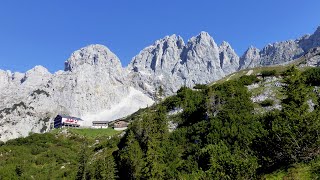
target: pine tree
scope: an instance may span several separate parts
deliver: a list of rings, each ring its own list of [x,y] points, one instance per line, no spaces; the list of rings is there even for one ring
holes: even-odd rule
[[[125,179],[140,179],[142,174],[141,174],[142,169],[144,166],[143,156],[144,156],[138,141],[135,139],[133,131],[129,131],[128,134],[126,141],[125,148],[121,150],[120,154],[120,158],[122,169],[125,169],[126,173],[125,175]]]
[[[86,143],[82,143],[84,144],[82,145],[81,150],[79,154],[78,164],[78,168],[77,173],[75,178],[76,180],[80,180],[84,179],[84,178],[86,172],[85,171],[86,163],[88,158],[86,152],[87,154],[86,149],[86,145],[87,147]]]

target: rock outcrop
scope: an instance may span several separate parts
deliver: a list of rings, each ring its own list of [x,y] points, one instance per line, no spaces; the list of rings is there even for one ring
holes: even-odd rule
[[[320,47],[315,47],[317,48],[313,48],[308,51],[307,54],[305,54],[302,60],[304,60],[300,65],[300,66],[305,67],[305,66],[312,67],[319,67],[320,65]]]

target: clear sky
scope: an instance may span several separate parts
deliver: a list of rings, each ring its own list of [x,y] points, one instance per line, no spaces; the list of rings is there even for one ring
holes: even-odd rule
[[[250,44],[260,48],[271,42],[293,39],[308,33],[313,33],[320,24],[320,0],[314,0],[73,0],[1,0],[0,5],[0,69],[23,72],[37,65],[43,65],[52,72],[63,69],[64,63],[73,51],[90,44],[104,44],[119,57],[124,67],[128,64],[132,57],[145,47],[151,44],[156,40],[172,34],[181,35],[186,42],[189,38],[198,34],[202,31],[207,31],[215,40],[219,44],[224,40],[229,42],[240,56]]]

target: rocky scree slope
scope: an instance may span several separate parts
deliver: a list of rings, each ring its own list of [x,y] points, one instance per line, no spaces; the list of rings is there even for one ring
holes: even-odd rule
[[[320,28],[313,34],[304,36],[299,39],[270,44],[261,50],[251,46],[240,58],[228,42],[223,42],[219,47],[208,33],[202,32],[185,43],[181,37],[176,35],[167,36],[142,50],[139,54],[134,57],[129,65],[124,68],[115,54],[106,47],[101,45],[90,45],[74,52],[65,63],[65,69],[52,74],[42,66],[37,66],[25,73],[12,72],[0,70],[0,96],[2,100],[0,104],[0,140],[4,141],[21,136],[27,136],[29,132],[44,132],[48,130],[50,121],[58,114],[65,114],[80,117],[85,120],[85,125],[90,125],[92,120],[113,120],[130,114],[153,103],[161,86],[164,96],[172,95],[182,86],[192,87],[196,84],[206,84],[219,79],[240,69],[285,63],[302,56],[313,49],[319,46]]]

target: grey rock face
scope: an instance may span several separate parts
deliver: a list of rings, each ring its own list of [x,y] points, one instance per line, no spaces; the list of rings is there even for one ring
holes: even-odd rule
[[[220,65],[219,48],[212,38],[209,34],[205,32],[201,32],[198,36],[191,38],[185,48],[181,56],[183,64],[177,69],[176,74],[182,78],[185,82],[185,86],[192,87],[195,83],[201,84],[205,84],[221,78],[225,76],[225,75]]]
[[[311,35],[306,35],[299,39],[298,38],[299,44],[303,49],[306,52],[313,48],[318,47],[320,46],[320,25],[315,32]]]
[[[259,63],[260,57],[260,50],[252,46],[248,48],[248,49],[240,59],[240,69],[254,68],[255,67],[259,66],[260,62]]]
[[[320,66],[320,47],[315,47],[317,48],[313,48],[309,50],[307,54],[304,55],[305,60],[305,64],[301,64],[300,66],[318,67]]]
[[[165,38],[155,42],[154,44],[146,48],[133,58],[127,69],[129,72],[129,79],[132,79],[133,85],[150,95],[153,96],[157,90],[156,90],[160,85],[164,90],[165,95],[170,95],[174,93],[182,86],[192,87],[196,84],[205,84],[219,79],[228,74],[235,72],[239,66],[239,58],[229,44],[225,42],[219,47],[217,45],[209,34],[205,32],[201,32],[198,36],[191,38],[185,46],[185,44],[181,37],[174,35],[165,37]]]
[[[131,63],[127,66],[127,71],[129,74],[127,79],[132,79],[132,85],[143,91],[147,92],[152,97],[157,87],[167,85],[170,89],[164,93],[172,92],[175,90],[174,83],[171,77],[173,76],[173,70],[181,61],[180,56],[184,46],[184,43],[181,37],[174,35],[170,36],[167,36],[163,39],[157,41],[152,45],[144,49],[136,56],[132,59]]]
[[[286,41],[278,43],[270,44],[263,48],[261,52],[260,53],[260,65],[266,66],[267,65],[271,65],[284,63],[291,60],[295,59],[303,55],[304,53],[303,49],[299,46],[298,42],[291,40],[287,41]]]
[[[254,51],[249,48],[241,58],[240,69],[250,68],[255,67],[273,65],[286,63],[302,56],[307,53],[311,49],[320,46],[320,26],[312,35],[306,35],[296,40],[291,40],[270,44],[263,48],[259,53],[259,55],[250,55]],[[256,52],[253,54],[257,54],[257,50]]]
[[[220,65],[226,75],[229,74],[230,74],[238,70],[239,66],[240,57],[239,59],[239,57],[232,48],[230,44],[224,41],[223,42],[219,48],[220,61]]]
[[[255,67],[273,65],[285,63],[300,57],[305,53],[301,47],[299,45],[297,41],[290,40],[288,41],[280,42],[278,43],[270,44],[265,47],[260,51],[256,48],[252,47],[249,48],[242,57],[241,60],[241,64],[240,69],[251,68]]]

